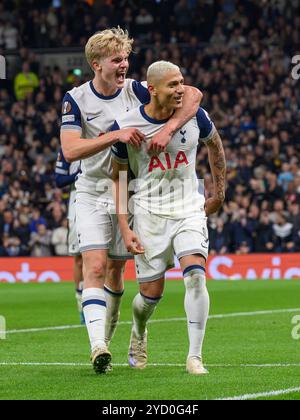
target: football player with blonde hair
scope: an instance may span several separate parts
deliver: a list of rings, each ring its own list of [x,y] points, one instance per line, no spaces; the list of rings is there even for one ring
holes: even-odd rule
[[[119,141],[139,148],[145,137],[135,128],[108,132],[114,121],[118,116],[150,100],[148,91],[144,83],[126,78],[129,65],[128,60],[133,41],[126,32],[119,27],[105,30],[94,35],[87,42],[85,51],[87,60],[94,73],[92,80],[67,92],[63,100],[63,108],[61,132],[61,140],[64,156],[69,161],[81,160],[81,172],[76,183],[76,223],[79,245],[83,260],[84,289],[82,295],[83,309],[91,346],[91,360],[96,373],[106,373],[111,360],[111,354],[108,347],[116,327],[119,316],[119,310],[124,287],[123,282],[123,273],[126,260],[131,257],[124,246],[118,225],[112,193],[112,162],[110,146]],[[195,87],[185,87],[185,97],[183,108],[176,112],[162,131],[154,136],[148,148],[155,152],[165,150],[174,133],[197,112],[202,95]]]

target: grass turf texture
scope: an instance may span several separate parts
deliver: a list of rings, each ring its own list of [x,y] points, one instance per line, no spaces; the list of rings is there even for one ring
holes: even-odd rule
[[[300,340],[292,339],[292,317],[300,314],[299,312],[248,316],[238,316],[209,320],[204,350],[204,360],[210,371],[209,376],[197,377],[185,373],[185,362],[188,344],[185,321],[161,322],[149,324],[149,363],[178,364],[183,366],[148,366],[144,371],[135,371],[126,366],[115,366],[111,374],[96,376],[89,364],[89,343],[85,328],[8,334],[6,340],[0,340],[0,399],[93,399],[104,400],[133,399],[190,400],[222,398],[261,393],[300,387]],[[6,316],[7,330],[79,324],[72,282],[57,284],[0,284],[0,315]],[[300,282],[264,281],[240,282],[207,282],[211,298],[211,315],[296,308],[300,307]],[[185,318],[183,305],[184,287],[181,281],[168,281],[164,296],[152,319]],[[130,332],[130,323],[123,323],[118,328],[111,346],[114,363],[122,364],[127,362],[127,351]],[[131,302],[137,290],[135,282],[127,282],[121,313],[121,321],[131,321]],[[79,363],[75,366],[11,366],[14,362],[63,363]],[[242,367],[241,364],[283,364],[287,363],[299,364],[292,367]],[[276,399],[300,399],[300,391],[276,397]],[[272,395],[263,399],[273,399]]]

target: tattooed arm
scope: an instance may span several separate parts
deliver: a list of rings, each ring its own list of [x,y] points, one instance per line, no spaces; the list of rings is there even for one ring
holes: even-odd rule
[[[211,139],[205,143],[208,149],[208,153],[209,163],[213,179],[214,192],[213,197],[207,199],[205,205],[205,209],[207,217],[208,216],[218,211],[222,206],[225,199],[226,172],[226,166],[225,155],[221,139],[218,133],[216,131]]]

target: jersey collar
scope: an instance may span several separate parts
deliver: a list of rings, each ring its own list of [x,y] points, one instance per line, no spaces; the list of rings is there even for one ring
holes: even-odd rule
[[[145,111],[145,107],[143,104],[140,108],[141,115],[142,115],[144,119],[145,119],[149,122],[153,124],[164,124],[172,117],[166,118],[168,119],[159,120],[152,118],[147,115]]]
[[[91,80],[89,83],[89,84],[92,91],[98,98],[105,100],[110,100],[115,98],[121,93],[122,89],[118,89],[114,95],[106,96],[101,94],[97,92]]]

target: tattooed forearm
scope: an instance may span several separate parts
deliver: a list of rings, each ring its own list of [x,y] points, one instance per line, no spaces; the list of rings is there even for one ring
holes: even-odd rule
[[[222,201],[222,203],[225,199],[225,177],[219,176],[217,174],[216,179],[216,186],[215,188],[218,199]]]
[[[223,202],[225,198],[226,171],[226,164],[225,155],[221,139],[218,133],[215,133],[213,137],[205,144],[208,148],[208,152],[209,162],[213,178],[215,195]]]

